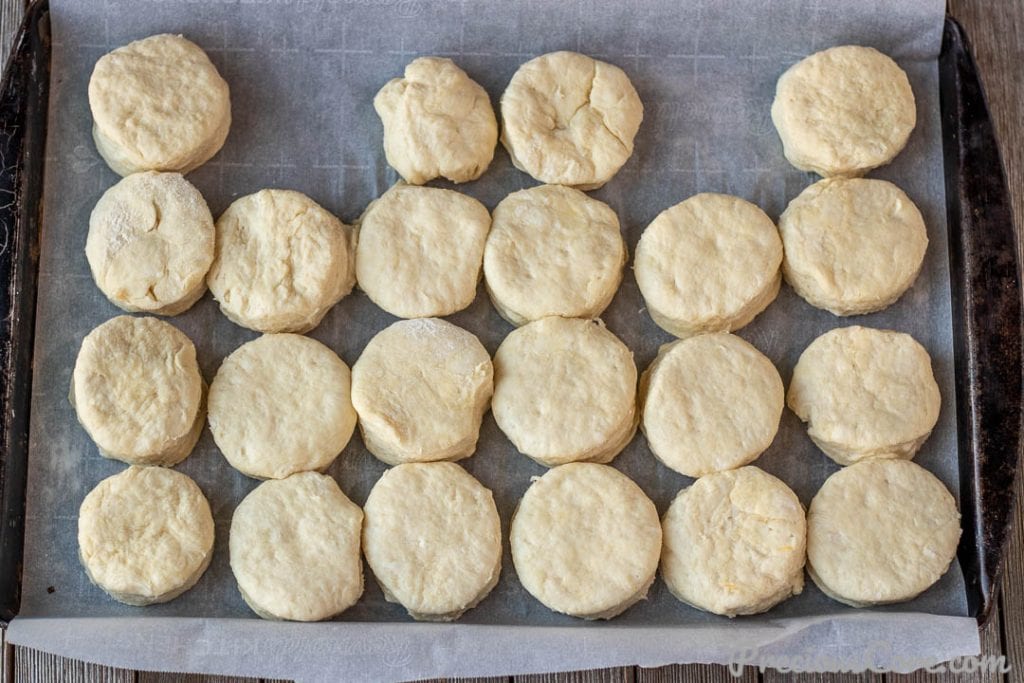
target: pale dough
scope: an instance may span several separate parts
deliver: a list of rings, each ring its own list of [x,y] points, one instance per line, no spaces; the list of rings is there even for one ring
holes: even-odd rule
[[[611,179],[632,154],[635,136],[643,118],[643,105],[627,74],[618,67],[575,52],[560,51],[543,55],[526,62],[516,71],[501,98],[502,141],[514,165],[541,182],[571,186],[583,190],[597,189]]]
[[[222,312],[236,324],[261,332],[305,332],[315,328],[329,309],[352,290],[355,279],[353,237],[351,229],[308,197],[296,191],[268,189],[235,200],[216,222],[216,257],[208,276],[208,285]]]
[[[236,509],[231,521],[229,540],[230,565],[244,601],[262,618],[301,621],[318,621],[338,615],[356,603],[363,592],[362,560],[360,552],[363,511],[348,499],[331,477],[314,472],[302,472],[284,479],[266,481],[246,496]]]
[[[132,466],[98,484],[85,498],[79,510],[78,527],[79,557],[91,581],[120,602],[140,606],[172,600],[194,586],[208,566],[212,557],[215,531],[210,507],[202,492],[192,479],[182,473],[165,468]]]
[[[904,460],[872,460],[845,468],[830,476],[812,500],[808,513],[808,573],[819,588],[833,599],[857,607],[894,603],[912,599],[933,585],[947,570],[954,558],[961,533],[960,518],[954,498],[941,481],[922,467]]]
[[[492,406],[495,421],[520,452],[549,467],[576,461],[608,463],[629,443],[635,433],[637,422],[636,397],[637,371],[631,351],[599,321],[550,317],[530,323],[511,332],[501,344],[495,355],[495,388]]]
[[[455,191],[398,184],[368,206],[359,222],[356,267],[359,286],[375,304],[397,317],[414,318],[448,315],[467,307],[474,299],[480,278],[484,247],[491,222],[490,212],[479,201]]]
[[[204,384],[197,361],[194,345],[185,335],[172,325],[152,317],[118,316],[100,325],[84,338],[75,363],[69,397],[79,420],[97,446],[101,455],[133,464],[171,466],[187,458],[198,439],[205,421],[203,402]]]
[[[544,185],[512,193],[499,203],[493,213],[493,221],[484,252],[484,270],[486,286],[495,307],[504,318],[516,326],[548,316],[591,318],[599,316],[610,303],[620,284],[627,253],[616,214],[608,205],[572,188],[556,185]]]
[[[928,352],[909,334],[856,326],[832,330],[818,337],[802,353],[794,369],[787,397],[788,406],[808,425],[808,435],[830,457],[841,465],[849,465],[868,458],[912,458],[930,434],[938,419],[941,400]]]
[[[916,123],[916,106],[913,92],[906,74],[891,58],[872,48],[857,46],[838,46],[813,54],[790,67],[778,80],[770,115],[782,141],[786,158],[797,168],[827,176],[859,176],[872,169],[890,162],[904,147]]]
[[[123,176],[146,170],[189,172],[213,157],[224,144],[231,122],[231,111],[228,86],[203,50],[180,35],[160,34],[136,41],[112,51],[98,59],[89,82],[88,97],[93,119],[93,137],[99,153],[113,170]]]
[[[214,257],[214,223],[206,203],[199,191],[178,173],[141,172],[126,177],[105,192],[91,213],[85,251],[95,283],[112,303],[129,312],[148,312],[163,315],[175,315],[191,307],[206,291],[206,276]]]
[[[349,442],[356,425],[357,417],[350,398],[351,375],[348,367],[333,351],[316,340],[296,334],[268,334],[241,346],[223,361],[210,387],[208,402],[208,421],[216,444],[231,465],[248,476],[264,479],[280,479],[301,471],[327,469]]]
[[[655,456],[668,467],[687,476],[696,477],[739,467],[755,460],[772,442],[777,432],[784,404],[784,387],[778,372],[771,361],[746,341],[732,334],[712,333],[674,342],[663,347],[641,379],[640,388],[642,415],[640,425]]]
[[[475,335],[443,320],[428,318],[396,322],[372,338],[352,368],[352,399],[365,445],[379,459],[389,464],[461,459],[472,455],[476,448],[482,418],[493,392],[493,369],[490,356]]]
[[[784,245],[783,274],[797,293],[814,306],[828,310],[837,315],[858,315],[878,311],[892,304],[912,285],[920,270],[928,243],[927,231],[921,213],[905,193],[891,183],[882,180],[853,178],[832,178],[822,180],[807,188],[791,202],[779,220],[779,229]]]
[[[664,211],[645,229],[637,246],[634,267],[637,282],[649,312],[655,322],[666,331],[681,338],[707,332],[730,332],[745,326],[776,298],[781,284],[782,243],[775,225],[760,208],[740,198],[721,194],[703,193],[694,196]]]
[[[661,563],[662,575],[672,594],[682,601],[703,610],[730,617],[764,612],[790,597],[802,593],[807,530],[804,508],[796,495],[785,483],[754,466],[703,476],[677,495],[663,518],[664,544]]]
[[[586,619],[611,619],[645,597],[654,580],[662,545],[662,530],[655,505],[634,482],[610,466],[591,463],[573,463],[554,468],[532,483],[525,493],[511,522],[510,537],[511,553],[518,576],[525,589],[551,610]]]
[[[435,57],[419,57],[406,66],[403,78],[393,79],[384,85],[375,97],[373,103],[384,129],[384,148],[387,161],[408,183],[420,185],[439,176],[460,183],[476,179],[487,169],[493,157],[498,135],[496,118],[486,91],[450,59]]]
[[[373,487],[364,507],[363,549],[368,563],[388,600],[403,605],[415,619],[432,621],[452,621],[480,602],[496,585],[501,571],[502,545],[500,518],[491,492],[458,465],[446,462],[402,464],[387,470]]]

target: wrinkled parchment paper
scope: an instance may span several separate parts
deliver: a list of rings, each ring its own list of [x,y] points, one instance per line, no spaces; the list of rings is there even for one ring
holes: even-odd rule
[[[815,179],[786,163],[768,115],[776,79],[786,67],[813,51],[848,42],[874,46],[894,56],[908,72],[918,102],[918,123],[907,148],[892,165],[871,175],[895,181],[919,205],[928,225],[930,244],[922,274],[912,289],[887,312],[844,320],[810,307],[785,286],[777,301],[740,334],[775,361],[787,383],[800,350],[826,329],[854,323],[909,331],[929,349],[943,397],[941,421],[917,459],[957,492],[950,298],[936,65],[944,10],[941,0],[891,2],[662,0],[648,2],[449,0],[51,0],[53,56],[33,394],[23,606],[8,635],[13,642],[93,661],[128,667],[314,679],[397,679],[447,675],[507,674],[618,665],[740,661],[818,669],[885,667],[904,670],[979,650],[976,626],[966,615],[963,578],[956,564],[936,586],[911,603],[858,611],[828,600],[809,582],[803,594],[758,617],[729,620],[683,606],[657,581],[648,599],[610,623],[589,623],[551,613],[521,588],[507,555],[501,582],[489,597],[454,625],[414,624],[397,605],[387,603],[369,574],[364,598],[335,622],[314,624],[268,623],[255,618],[239,596],[228,565],[227,536],[232,510],[258,483],[229,468],[206,431],[194,454],[179,468],[197,481],[211,501],[218,533],[213,564],[196,587],[172,603],[142,609],[119,605],[89,583],[76,558],[76,510],[89,489],[124,466],[102,458],[78,423],[66,397],[77,348],[90,329],[118,313],[93,284],[83,252],[90,210],[117,178],[95,153],[86,87],[95,60],[113,47],[158,32],[182,33],[206,49],[231,87],[234,120],[225,148],[191,176],[217,216],[235,198],[268,186],[301,190],[348,222],[398,178],[383,162],[381,126],[371,106],[374,92],[417,54],[450,55],[488,90],[495,104],[516,67],[533,56],[558,49],[574,49],[620,65],[630,75],[646,107],[633,158],[596,196],[618,211],[631,253],[642,230],[660,211],[699,191],[726,192],[752,200],[777,219],[787,202]],[[477,454],[463,464],[494,491],[506,533],[515,502],[542,468],[516,452],[487,415]],[[813,447],[796,417],[787,409],[776,442],[755,464],[789,482],[805,504],[836,466]],[[351,365],[372,336],[393,320],[358,292],[339,303],[313,333]],[[173,321],[194,340],[208,382],[225,356],[256,334],[229,323],[209,297]],[[630,269],[605,319],[645,367],[669,337],[650,321]],[[675,493],[691,481],[658,464],[639,435],[613,465],[635,478],[663,512]],[[360,505],[385,466],[367,453],[357,435],[329,472]],[[492,207],[509,192],[534,184],[499,150],[488,173],[461,189]],[[509,330],[481,290],[473,306],[450,319],[476,333],[492,354]]]

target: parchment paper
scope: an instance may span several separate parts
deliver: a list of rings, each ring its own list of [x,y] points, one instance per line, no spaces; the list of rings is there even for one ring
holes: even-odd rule
[[[908,72],[918,102],[918,124],[904,153],[874,176],[894,180],[920,206],[931,238],[923,273],[908,294],[884,313],[843,320],[808,306],[786,286],[774,304],[740,333],[775,361],[787,383],[798,354],[817,335],[838,325],[858,323],[910,332],[929,349],[943,397],[941,421],[916,460],[958,491],[949,284],[936,62],[943,18],[943,0],[893,2],[660,0],[648,2],[440,0],[191,1],[187,0],[52,0],[53,59],[33,394],[23,605],[9,633],[13,642],[116,666],[320,679],[380,679],[517,673],[616,665],[743,661],[817,669],[888,667],[903,670],[978,651],[977,627],[966,615],[963,578],[956,564],[938,584],[913,602],[868,611],[847,608],[824,597],[809,581],[804,593],[762,616],[728,620],[683,606],[657,581],[648,599],[610,623],[588,623],[551,613],[521,588],[507,556],[501,581],[490,596],[455,625],[412,624],[401,607],[387,603],[369,573],[364,599],[335,622],[313,625],[261,622],[242,603],[228,566],[227,533],[232,510],[258,483],[229,468],[206,431],[193,455],[180,466],[209,495],[218,533],[213,564],[196,587],[172,603],[146,608],[121,606],[89,583],[76,558],[76,514],[85,493],[124,466],[100,457],[65,399],[79,342],[94,326],[119,313],[93,285],[83,251],[90,210],[117,178],[94,151],[86,87],[95,59],[128,41],[159,32],[183,33],[206,49],[231,87],[234,120],[227,144],[215,159],[190,175],[217,216],[233,199],[265,187],[300,189],[348,222],[398,178],[383,160],[381,126],[372,108],[373,93],[417,54],[450,55],[488,90],[495,104],[516,67],[535,55],[558,49],[578,50],[618,64],[629,73],[646,107],[633,158],[607,186],[594,194],[618,211],[631,253],[642,230],[660,211],[699,191],[729,192],[758,203],[775,219],[789,200],[815,179],[786,163],[768,115],[776,79],[786,67],[813,51],[844,43],[870,44],[894,56]],[[505,532],[517,498],[544,469],[516,452],[487,415],[477,455],[463,463],[495,493]],[[786,410],[776,442],[755,464],[789,482],[805,504],[836,466],[813,446],[795,415]],[[393,320],[358,292],[339,303],[312,334],[352,364],[370,338]],[[209,297],[173,321],[194,340],[208,382],[225,355],[257,335],[229,323]],[[605,319],[645,367],[668,337],[646,315],[631,268]],[[691,481],[658,464],[639,435],[613,465],[635,478],[663,512],[675,493]],[[360,505],[385,466],[367,453],[357,435],[329,472]],[[460,188],[492,207],[509,192],[534,184],[500,150],[483,179]],[[500,319],[481,288],[474,305],[450,320],[477,333],[492,354],[511,327]]]

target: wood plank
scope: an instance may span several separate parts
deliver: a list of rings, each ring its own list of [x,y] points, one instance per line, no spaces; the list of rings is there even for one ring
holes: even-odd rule
[[[506,676],[500,677],[478,677],[425,679],[415,683],[510,683],[513,678]]]
[[[14,670],[13,675],[14,683],[136,683],[136,673],[130,670],[107,667],[65,658],[24,647],[14,647]]]
[[[623,667],[562,673],[516,676],[511,679],[514,683],[635,683],[635,669],[631,667]]]
[[[691,664],[687,665],[674,665],[656,668],[636,668],[636,683],[758,683],[759,679],[757,669],[753,667],[745,667],[741,670],[739,678],[732,675],[729,667],[722,665]]]
[[[0,5],[0,55],[2,55],[3,63],[5,63],[13,42],[14,35],[15,35],[23,17],[26,4],[19,0],[4,0]]]
[[[13,679],[13,652],[11,646],[6,641],[6,629],[0,629],[0,683],[12,683]]]
[[[981,647],[982,657],[959,658],[928,669],[919,670],[910,674],[886,674],[886,683],[1002,683],[1005,674],[1000,667],[1002,656],[999,613],[995,613],[981,634]]]
[[[137,683],[258,683],[259,679],[240,677],[218,676],[202,674],[189,674],[165,672],[143,672],[137,674]]]
[[[762,676],[763,683],[884,683],[884,675],[869,672],[856,674],[852,673],[796,673],[781,672],[775,669],[766,669]]]

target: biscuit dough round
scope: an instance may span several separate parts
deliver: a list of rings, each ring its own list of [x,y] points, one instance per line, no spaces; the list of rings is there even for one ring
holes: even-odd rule
[[[832,330],[818,337],[802,353],[794,369],[787,397],[788,405],[808,427],[808,434],[818,447],[839,464],[847,466],[868,458],[912,458],[928,437],[938,420],[941,399],[928,352],[910,335],[894,331],[852,326]]]
[[[174,326],[153,317],[118,316],[100,325],[84,338],[75,363],[69,398],[82,425],[96,444],[101,455],[131,464],[171,466],[185,459],[191,452],[201,432],[205,414],[203,403],[204,386],[193,343]]]
[[[356,603],[363,592],[362,560],[360,552],[363,511],[349,499],[330,476],[314,472],[301,472],[280,480],[268,480],[249,493],[237,507],[231,521],[229,541],[230,565],[243,599],[261,618],[300,621],[319,621],[338,615]]]
[[[544,185],[511,193],[494,208],[492,228],[486,243],[483,266],[486,286],[495,307],[506,320],[517,326],[548,316],[591,318],[599,316],[609,305],[620,284],[627,253],[616,214],[608,205],[572,188],[555,185]]]
[[[209,287],[224,314],[236,324],[261,332],[306,332],[316,327],[330,308],[351,291],[355,281],[353,236],[351,229],[308,197],[296,191],[268,189],[237,199],[216,221],[216,257],[207,278]]]
[[[420,185],[439,176],[458,184],[479,178],[492,162],[498,134],[496,118],[487,92],[451,60],[438,57],[419,57],[405,66],[404,77],[393,79],[384,85],[376,95],[373,104],[384,128],[384,148],[387,161],[408,183]]]
[[[146,170],[188,172],[198,167],[215,155],[224,144],[231,122],[231,110],[228,86],[203,50],[180,35],[160,34],[141,39],[107,53],[97,61],[89,81],[88,96],[93,119],[93,136],[97,149],[112,170],[123,176]]]
[[[495,422],[521,453],[548,467],[579,461],[608,463],[631,441],[637,426],[636,394],[637,372],[632,353],[601,321],[549,317],[530,323],[511,332],[499,347],[494,358],[495,386],[492,408]]]
[[[764,612],[792,596],[802,592],[807,530],[804,508],[795,494],[785,483],[753,466],[703,476],[676,496],[663,518],[664,543],[661,564],[662,575],[671,592],[681,601],[703,610],[730,617]]]
[[[352,368],[352,401],[359,418],[359,425],[366,448],[384,463],[395,465],[407,462],[453,461],[468,457],[475,451],[482,419],[493,391],[493,369],[490,356],[475,335],[443,320],[427,318],[395,322],[372,338]]]
[[[857,46],[838,46],[810,55],[791,67],[779,78],[771,111],[772,119],[782,141],[786,158],[797,168],[824,176],[859,176],[872,169],[890,162],[904,147],[916,123],[916,106],[913,92],[906,74],[891,58],[872,48]]]
[[[900,460],[871,460],[847,467],[830,476],[812,500],[808,513],[808,573],[819,588],[833,599],[857,607],[894,603],[913,599],[940,579],[954,559],[961,532],[960,519],[955,500],[943,483],[927,470],[912,462]]]
[[[645,229],[636,248],[634,268],[637,282],[649,312],[655,322],[666,331],[681,338],[708,332],[731,332],[744,326],[776,299],[781,283],[782,243],[775,225],[760,208],[738,197],[702,192],[662,212]]]
[[[357,417],[351,402],[351,374],[346,364],[330,349],[316,340],[296,334],[269,334],[240,346],[223,361],[211,385],[208,400],[208,421],[216,444],[231,465],[248,476],[264,479],[282,479],[296,472],[312,470],[323,471],[331,464],[348,443],[354,431]]]
[[[828,178],[809,186],[791,202],[779,220],[779,229],[784,245],[783,273],[785,278],[798,294],[814,306],[828,310],[837,315],[859,315],[881,310],[895,302],[913,283],[919,273],[928,244],[927,230],[920,212],[904,192],[891,183],[882,180],[853,178]]]
[[[397,317],[416,318],[448,315],[465,308],[474,300],[480,279],[484,247],[491,222],[490,212],[479,201],[455,191],[398,184],[368,206],[359,223],[356,267],[359,286],[375,304]]]
[[[662,545],[662,530],[655,505],[634,482],[610,466],[591,463],[572,463],[554,468],[532,483],[525,493],[511,522],[510,539],[512,557],[517,574],[525,589],[551,610],[587,619],[611,619],[645,597],[654,580]]]
[[[214,222],[205,200],[194,186],[177,173],[144,172],[128,176],[106,191],[91,213],[85,251],[95,283],[113,304],[129,312],[146,312],[163,315],[177,315],[190,307],[206,292],[206,276],[214,257]]]
[[[502,142],[515,166],[543,183],[566,185],[582,190],[598,189],[612,178],[632,154],[635,136],[643,118],[643,105],[627,74],[618,67],[575,52],[562,51],[542,55],[523,64],[514,74],[501,98]]]
[[[91,581],[121,603],[140,606],[172,600],[194,586],[207,568],[213,555],[215,529],[210,507],[202,492],[192,479],[182,473],[166,468],[133,466],[100,482],[85,498],[79,510],[78,529],[79,557]]]
[[[502,547],[500,518],[491,492],[457,464],[445,462],[403,464],[387,470],[372,488],[364,507],[363,549],[368,563],[388,600],[403,605],[415,619],[432,621],[451,621],[479,603],[496,585],[501,571]]]
[[[698,477],[743,466],[753,461],[770,446],[777,432],[784,404],[784,387],[778,372],[770,360],[741,338],[728,333],[713,333],[680,340],[664,346],[641,378],[640,389],[642,415],[640,425],[655,456],[668,467],[687,476]]]

